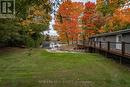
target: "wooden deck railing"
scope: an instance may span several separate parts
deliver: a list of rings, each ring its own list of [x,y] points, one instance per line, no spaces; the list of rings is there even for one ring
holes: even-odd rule
[[[94,41],[90,41],[89,43],[89,47],[93,48],[94,49],[101,50],[112,53],[117,55],[124,56],[129,56],[130,58],[130,43],[124,42],[111,42],[107,41],[109,42]],[[119,48],[118,50],[116,46],[117,46],[118,44]],[[127,47],[127,48],[126,49],[126,47]]]

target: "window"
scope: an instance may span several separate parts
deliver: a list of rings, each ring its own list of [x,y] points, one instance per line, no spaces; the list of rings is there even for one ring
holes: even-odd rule
[[[97,41],[97,38],[95,38],[95,41]]]
[[[119,42],[123,41],[122,40],[122,37],[120,35],[119,37]]]
[[[122,35],[118,35],[117,38],[117,42],[122,42]]]
[[[117,41],[116,45],[116,49],[117,49],[121,50],[122,46],[121,44],[122,40],[122,35],[117,35],[116,38],[116,43]]]

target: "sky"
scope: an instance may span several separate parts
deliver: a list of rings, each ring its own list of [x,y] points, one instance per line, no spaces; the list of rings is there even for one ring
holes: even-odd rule
[[[49,30],[50,28],[49,33],[49,35],[55,35],[53,36],[57,35],[57,33],[53,28],[54,22],[55,24],[54,18],[54,14],[51,14],[52,18],[52,19],[50,23]],[[74,2],[84,2],[84,3],[88,1],[95,2],[96,4],[96,0],[71,0]],[[45,31],[44,34],[48,34],[48,31]]]

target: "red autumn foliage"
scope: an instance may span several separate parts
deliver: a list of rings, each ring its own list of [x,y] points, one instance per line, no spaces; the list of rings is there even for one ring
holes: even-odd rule
[[[69,42],[73,42],[78,40],[78,36],[81,31],[81,29],[79,27],[78,18],[82,12],[83,10],[83,4],[78,2],[64,1],[66,2],[63,2],[60,6],[58,11],[58,15],[56,19],[55,29],[56,29],[59,35],[61,41],[67,41],[69,45]]]

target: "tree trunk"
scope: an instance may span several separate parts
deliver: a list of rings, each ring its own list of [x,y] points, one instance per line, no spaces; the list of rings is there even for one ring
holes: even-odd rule
[[[72,46],[74,44],[73,39],[72,37]]]
[[[65,32],[66,37],[67,39],[67,43],[69,47],[69,38],[67,32]]]
[[[87,33],[83,34],[83,45],[85,45],[86,38],[86,34]]]

